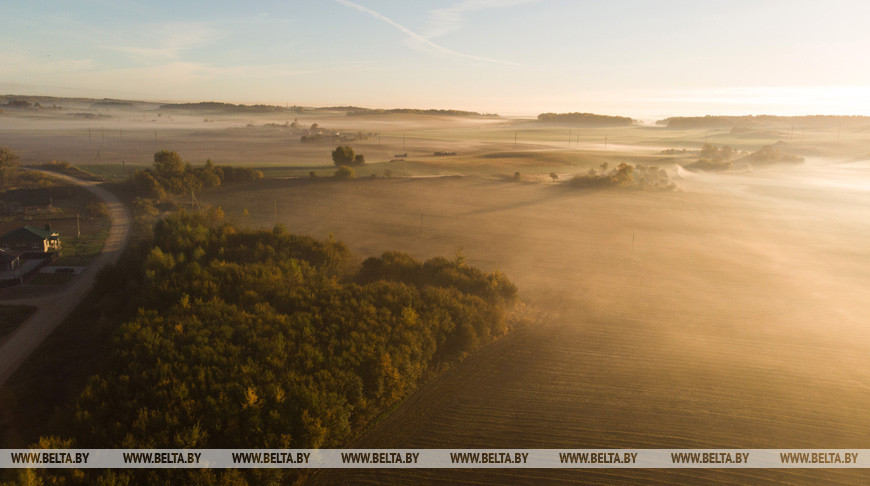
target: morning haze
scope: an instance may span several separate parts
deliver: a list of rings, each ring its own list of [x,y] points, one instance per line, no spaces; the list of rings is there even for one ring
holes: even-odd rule
[[[870,294],[870,70],[858,58],[870,45],[862,24],[868,7],[850,2],[611,3],[527,1],[402,4],[337,0],[332,2],[260,3],[247,7],[93,2],[78,10],[57,3],[6,5],[0,91],[0,163],[5,202],[0,234],[28,225],[61,228],[62,250],[46,266],[75,270],[28,275],[0,290],[0,411],[0,447],[188,449],[866,449],[870,417],[870,329],[865,307]],[[82,484],[121,478],[133,483],[341,484],[663,484],[858,484],[868,478],[862,469],[493,469],[174,470],[38,471],[36,476]],[[19,194],[47,188],[56,200],[46,208],[21,205]],[[29,472],[0,472],[0,484],[28,484]],[[72,33],[64,43],[44,34],[57,29]]]

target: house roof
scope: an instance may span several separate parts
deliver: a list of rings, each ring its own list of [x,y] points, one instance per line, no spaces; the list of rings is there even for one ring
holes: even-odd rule
[[[0,241],[41,241],[59,236],[59,234],[55,231],[33,226],[26,226],[8,232],[0,237]]]
[[[18,254],[14,254],[6,250],[0,249],[0,263],[5,263],[7,264],[13,262],[19,258]]]

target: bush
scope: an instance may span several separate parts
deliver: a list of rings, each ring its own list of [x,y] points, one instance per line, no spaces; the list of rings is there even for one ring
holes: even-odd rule
[[[334,177],[338,179],[353,179],[355,176],[355,172],[352,167],[345,166],[341,166],[335,171]]]
[[[89,204],[86,208],[86,212],[90,218],[109,217],[109,212],[108,208],[105,203],[101,202],[94,202]]]

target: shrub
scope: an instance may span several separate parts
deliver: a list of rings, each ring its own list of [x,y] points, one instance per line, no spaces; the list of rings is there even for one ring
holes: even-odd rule
[[[336,179],[353,179],[355,176],[355,171],[351,167],[345,166],[340,166],[336,171],[334,175]]]

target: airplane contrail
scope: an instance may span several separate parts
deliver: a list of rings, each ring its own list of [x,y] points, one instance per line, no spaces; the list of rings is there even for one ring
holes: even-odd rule
[[[387,23],[404,33],[411,38],[442,53],[469,59],[494,63],[508,65],[520,65],[517,63],[472,55],[459,52],[453,50],[437,44],[374,10],[347,0],[334,0],[340,4],[359,10]]]

